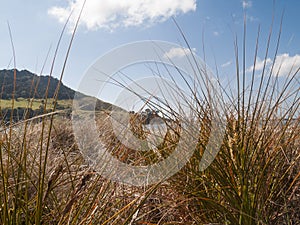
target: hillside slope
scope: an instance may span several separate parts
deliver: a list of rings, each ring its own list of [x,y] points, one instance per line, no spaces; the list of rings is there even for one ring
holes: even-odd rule
[[[45,113],[44,108],[44,102],[46,89],[48,85],[48,96],[47,113],[52,110],[53,97],[55,93],[59,80],[55,78],[47,76],[39,76],[27,70],[16,70],[16,85],[14,99],[15,99],[13,111],[11,108],[11,102],[14,84],[14,70],[0,70],[0,121],[8,122],[12,114],[13,118],[13,121],[18,121],[26,118],[30,118]],[[58,96],[58,100],[56,109],[62,110],[66,110],[68,116],[71,112],[73,99],[76,92],[70,88],[61,83]],[[112,104],[100,100],[93,97],[82,94],[80,94],[84,103],[81,110],[88,111],[94,111],[92,110],[101,111],[106,110],[110,111],[112,108]],[[97,101],[94,106],[94,102]]]
[[[53,97],[59,81],[58,79],[51,77],[49,81],[49,76],[39,76],[27,70],[16,70],[16,85],[15,98],[34,98],[41,99],[46,97],[45,92],[48,82],[50,82],[48,94],[48,99]],[[0,89],[1,87],[0,98],[3,99],[11,99],[13,90],[14,80],[14,70],[0,70]],[[63,84],[61,84],[58,96],[58,100],[67,99],[73,99],[75,91],[68,87]]]

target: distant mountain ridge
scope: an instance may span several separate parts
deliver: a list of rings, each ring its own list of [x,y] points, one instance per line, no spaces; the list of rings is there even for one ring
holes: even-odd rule
[[[46,90],[49,80],[49,75],[43,76],[39,76],[27,70],[16,70],[16,85],[14,98],[16,99],[20,98],[27,99],[35,98],[33,99],[44,99]],[[0,71],[0,99],[11,99],[13,90],[14,80],[14,70],[12,69],[8,70],[4,69]],[[105,110],[112,110],[112,104],[103,101],[90,96],[85,95],[80,93],[77,97],[82,97],[85,103],[85,105],[81,109],[89,111],[94,110],[98,111]],[[75,95],[76,91],[68,87],[61,83],[60,88],[58,94],[58,100],[73,100]],[[50,84],[48,90],[48,98],[53,98],[59,81],[58,78],[50,77]],[[96,100],[96,104],[92,103]]]
[[[45,76],[39,76],[27,70],[16,70],[16,79],[15,98],[33,98],[41,99],[45,98],[45,91],[48,84],[49,79],[49,75]],[[13,90],[14,78],[14,69],[9,70],[3,69],[5,70],[0,70],[0,99],[11,99]],[[75,91],[61,83],[58,95],[58,100],[70,99],[74,99]],[[56,90],[59,80],[53,77],[50,77],[50,83],[48,93],[48,98],[52,98]]]

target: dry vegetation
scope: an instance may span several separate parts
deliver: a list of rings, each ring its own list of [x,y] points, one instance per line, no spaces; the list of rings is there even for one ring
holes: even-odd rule
[[[203,172],[199,171],[199,164],[205,145],[209,131],[202,131],[199,144],[189,163],[177,174],[168,180],[150,187],[132,187],[112,182],[102,177],[89,167],[78,149],[73,137],[71,120],[57,116],[52,126],[49,119],[37,123],[29,122],[15,127],[10,131],[2,132],[1,149],[1,224],[34,224],[38,221],[44,224],[206,224],[210,223],[231,224],[299,224],[300,187],[299,170],[300,166],[299,153],[299,119],[287,121],[284,125],[281,120],[270,120],[264,125],[260,126],[256,124],[250,129],[231,117],[228,118],[228,123],[223,145],[221,150],[211,166]],[[107,121],[103,117],[99,123],[100,139],[107,142],[107,146],[115,156],[122,155],[124,162],[131,163],[135,159],[136,165],[158,161],[154,152],[140,155],[116,142]],[[164,143],[158,150],[162,152],[176,141],[167,135]],[[53,128],[49,132],[50,124]]]
[[[245,86],[239,86],[237,100],[232,96],[227,96],[230,102],[235,103],[231,111],[226,110],[226,131],[220,151],[211,165],[204,171],[199,170],[199,164],[210,134],[211,118],[210,103],[206,102],[207,107],[202,112],[203,106],[197,104],[195,114],[202,122],[202,128],[194,154],[186,166],[171,178],[154,185],[143,187],[134,187],[109,181],[99,174],[91,167],[79,151],[73,135],[71,120],[58,115],[53,114],[34,120],[25,120],[17,125],[11,124],[2,126],[0,145],[0,224],[157,224],[238,224],[242,225],[259,224],[300,224],[300,158],[299,77],[297,73],[288,75],[280,90],[277,90],[278,78],[271,72],[261,74],[261,84],[255,92],[251,82]],[[98,122],[99,138],[114,156],[129,164],[141,165],[158,161],[157,152],[136,152],[125,147],[117,141],[104,115]],[[158,147],[158,151],[163,158],[169,156],[178,140],[177,129],[169,127],[169,132],[162,144]],[[138,136],[143,137],[141,126],[132,118],[132,130]],[[237,82],[241,84],[245,81],[245,74],[237,73]],[[54,103],[53,111],[57,110]]]

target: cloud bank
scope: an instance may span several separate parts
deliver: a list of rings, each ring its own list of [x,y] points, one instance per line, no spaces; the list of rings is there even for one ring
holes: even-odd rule
[[[273,69],[273,75],[283,76],[287,76],[291,74],[294,74],[300,67],[300,55],[297,54],[291,57],[288,53],[284,53],[277,56],[274,63],[271,58],[263,59],[265,60],[257,59],[255,69],[256,71],[260,71],[262,70],[265,63],[266,63],[266,69],[271,69],[272,65],[274,66]],[[252,66],[247,69],[247,72],[252,72],[254,68],[253,66]]]
[[[192,54],[192,52],[195,53],[196,51],[196,49],[194,48],[191,49],[187,48],[183,48],[180,47],[176,48],[172,48],[167,52],[165,53],[163,57],[167,59],[178,58],[186,57],[187,56]]]
[[[196,11],[196,0],[100,0],[87,0],[81,19],[81,25],[85,25],[88,30],[95,30],[103,28],[114,30],[115,28],[122,27],[139,26],[143,24],[151,24],[164,21],[173,16],[180,14],[184,14],[190,11]],[[85,0],[68,0],[66,7],[58,6],[53,7],[48,10],[48,14],[52,16],[62,23],[65,23],[69,15],[73,12],[70,22],[73,26],[74,25],[84,1]]]

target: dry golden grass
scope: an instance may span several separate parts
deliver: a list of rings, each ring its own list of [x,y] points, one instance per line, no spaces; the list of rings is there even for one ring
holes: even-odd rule
[[[280,90],[277,89],[279,76],[273,73],[261,72],[259,89],[254,91],[253,87],[255,68],[250,83],[246,84],[245,71],[240,75],[239,68],[239,53],[236,42],[237,96],[230,96],[227,90],[218,100],[222,103],[226,102],[224,96],[233,106],[232,112],[224,106],[226,130],[220,151],[211,165],[204,171],[199,170],[199,164],[211,134],[212,114],[213,107],[209,101],[203,103],[207,109],[200,111],[204,107],[198,98],[193,99],[191,105],[196,102],[194,115],[201,123],[201,133],[197,136],[198,142],[193,156],[182,170],[171,178],[146,187],[134,187],[110,181],[98,174],[79,150],[73,134],[71,119],[56,116],[57,94],[51,107],[52,113],[30,120],[24,120],[17,125],[11,120],[7,126],[2,122],[0,149],[0,224],[7,224],[171,224],[238,224],[242,225],[263,224],[300,224],[300,176],[299,77],[298,73],[288,75]],[[162,160],[172,153],[180,138],[179,134],[181,129],[180,118],[175,118],[163,141],[156,151],[135,151],[126,147],[116,138],[105,113],[100,113],[98,121],[99,140],[105,144],[107,151],[123,162],[133,165],[144,165]],[[139,137],[143,139],[146,131],[141,129],[141,122],[133,117],[131,121],[131,130]],[[62,79],[75,32],[80,18],[78,18],[68,49],[61,73],[60,82]],[[198,95],[197,89],[191,89],[194,98]],[[16,107],[14,99],[11,103],[11,108]],[[199,77],[204,72],[196,69]],[[270,46],[268,42],[266,49],[267,54]],[[49,106],[45,98],[44,107]],[[89,134],[83,134],[81,138],[86,138]]]

